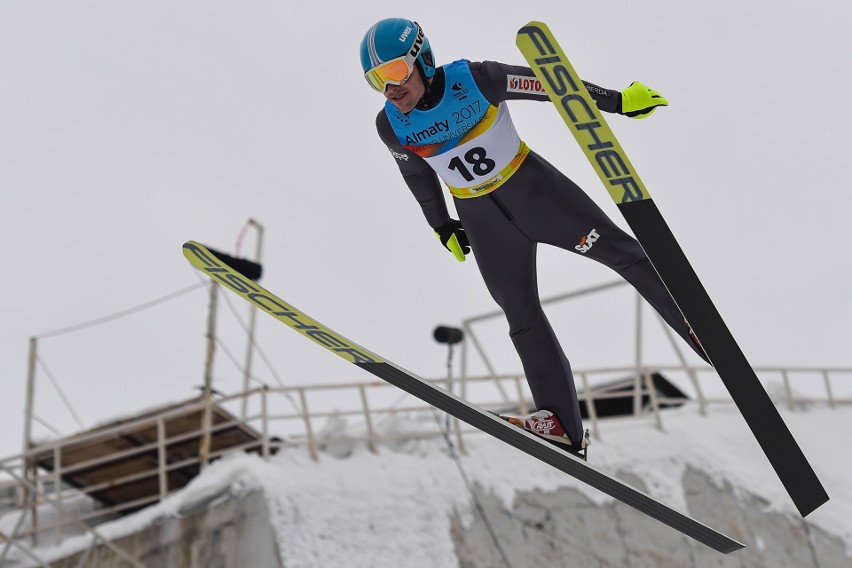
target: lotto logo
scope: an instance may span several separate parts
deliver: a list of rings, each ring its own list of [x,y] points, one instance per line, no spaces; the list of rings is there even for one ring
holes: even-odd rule
[[[514,75],[508,75],[508,83],[507,92],[514,93],[537,94],[547,94],[541,83],[537,78],[533,77]]]

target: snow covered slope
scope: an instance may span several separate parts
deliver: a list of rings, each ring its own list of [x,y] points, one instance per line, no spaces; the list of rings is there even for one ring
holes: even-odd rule
[[[609,498],[485,435],[468,435],[462,466],[476,488],[477,496],[513,567],[554,560],[563,565],[604,566],[816,566],[852,566],[852,487],[845,438],[852,425],[852,409],[816,407],[781,412],[827,488],[832,500],[803,522],[733,406],[713,407],[708,417],[701,417],[693,405],[664,413],[664,432],[653,428],[649,421],[612,421],[603,423],[602,436],[591,448],[591,459],[599,466],[641,486],[647,492],[748,544],[747,550],[724,557],[614,503]],[[288,450],[267,463],[254,456],[234,455],[215,463],[181,492],[154,507],[98,529],[114,539],[209,504],[261,491],[266,496],[269,518],[283,567],[339,566],[498,566],[505,565],[442,438],[434,438],[380,447],[377,455],[360,446],[335,445],[315,464],[304,451]],[[84,536],[51,550],[37,550],[42,557],[60,558],[89,545]],[[397,423],[393,428],[423,426]]]

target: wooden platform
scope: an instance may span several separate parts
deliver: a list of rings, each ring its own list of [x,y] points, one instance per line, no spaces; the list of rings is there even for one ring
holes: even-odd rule
[[[168,493],[183,487],[200,472],[199,452],[202,439],[201,435],[203,411],[198,398],[154,410],[134,417],[120,420],[33,448],[35,465],[44,470],[55,473],[57,454],[61,462],[60,476],[63,484],[82,490],[107,507],[118,507],[126,512],[139,509]],[[229,449],[260,453],[262,446],[262,435],[213,401],[211,409],[211,432],[209,454],[212,459]],[[158,438],[158,429],[162,429],[163,439]]]

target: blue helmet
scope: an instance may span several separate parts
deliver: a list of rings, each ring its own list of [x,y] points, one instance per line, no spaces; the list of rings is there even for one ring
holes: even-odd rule
[[[360,53],[362,68],[365,73],[380,64],[405,55],[410,51],[417,48],[418,38],[422,36],[422,43],[417,54],[415,63],[425,78],[432,78],[435,73],[434,57],[428,40],[423,33],[421,26],[415,22],[407,19],[397,18],[390,18],[381,20],[372,26],[366,33],[360,45]]]

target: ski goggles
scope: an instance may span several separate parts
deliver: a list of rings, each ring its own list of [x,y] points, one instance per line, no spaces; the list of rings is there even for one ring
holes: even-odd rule
[[[373,89],[383,93],[388,85],[400,85],[406,82],[414,71],[416,58],[408,54],[382,63],[368,70],[364,75],[367,81]]]

